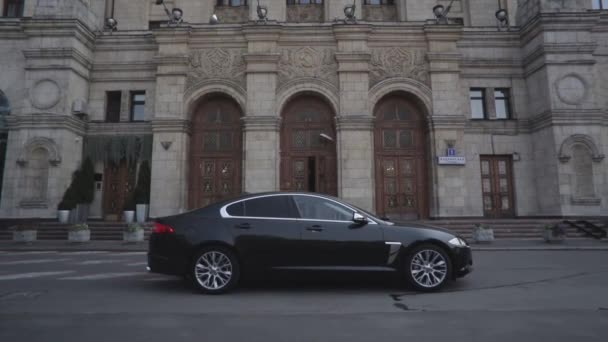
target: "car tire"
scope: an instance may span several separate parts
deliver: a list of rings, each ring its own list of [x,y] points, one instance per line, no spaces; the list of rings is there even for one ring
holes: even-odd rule
[[[232,290],[237,286],[240,276],[240,264],[234,252],[227,248],[219,246],[212,246],[201,249],[196,253],[190,268],[189,274],[193,284],[197,289],[206,294],[220,294],[228,292]]]
[[[452,279],[452,262],[447,252],[442,248],[433,244],[424,244],[416,247],[408,253],[405,259],[403,270],[407,283],[417,291],[426,292],[432,292],[437,291],[444,287],[446,283]]]

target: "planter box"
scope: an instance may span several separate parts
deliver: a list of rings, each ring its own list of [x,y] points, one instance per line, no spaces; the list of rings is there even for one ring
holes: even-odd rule
[[[123,218],[125,223],[132,223],[134,219],[135,211],[123,211]]]
[[[60,223],[65,224],[69,222],[70,216],[70,210],[58,210],[58,219]]]
[[[139,231],[131,232],[123,232],[123,241],[128,242],[142,242],[144,239],[144,230],[137,230]]]
[[[13,231],[13,241],[20,243],[30,243],[34,241],[36,241],[37,235],[37,230],[25,230],[23,231]]]
[[[563,235],[555,236],[554,236],[552,231],[550,230],[545,229],[543,232],[543,239],[548,243],[559,243],[563,242],[565,237]]]
[[[494,241],[494,233],[492,229],[474,229],[472,238],[475,243],[489,243],[493,241]]]
[[[68,241],[73,242],[86,242],[90,241],[90,230],[77,230],[75,231],[68,231]]]
[[[144,223],[147,221],[148,215],[149,205],[147,204],[137,204],[136,207],[136,212],[137,222],[140,223]]]

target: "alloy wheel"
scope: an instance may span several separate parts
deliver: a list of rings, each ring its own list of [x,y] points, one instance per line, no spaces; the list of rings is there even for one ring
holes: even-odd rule
[[[419,286],[430,289],[440,286],[446,278],[448,271],[448,267],[447,262],[444,256],[436,250],[428,249],[424,249],[417,252],[412,258],[410,264],[410,271],[412,278]]]
[[[215,291],[221,290],[229,284],[233,276],[233,266],[229,257],[221,251],[213,250],[200,255],[195,264],[195,276],[198,283],[206,290]]]

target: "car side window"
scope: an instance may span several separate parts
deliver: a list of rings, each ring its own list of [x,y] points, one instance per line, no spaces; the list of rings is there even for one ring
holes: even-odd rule
[[[229,215],[234,216],[244,216],[244,207],[243,202],[238,202],[227,207],[226,210]]]
[[[325,199],[312,196],[295,196],[293,197],[301,218],[306,219],[331,220],[338,221],[352,221],[354,211],[335,202]]]
[[[243,201],[244,212],[244,216],[253,217],[278,218],[296,218],[292,216],[293,210],[290,209],[290,200],[288,196],[270,196],[266,197],[256,198]]]

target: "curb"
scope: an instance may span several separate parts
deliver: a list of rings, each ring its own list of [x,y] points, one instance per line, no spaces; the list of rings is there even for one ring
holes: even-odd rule
[[[608,246],[606,247],[471,247],[472,251],[608,251]]]

